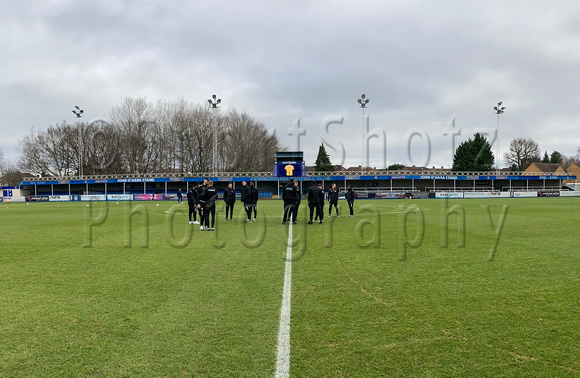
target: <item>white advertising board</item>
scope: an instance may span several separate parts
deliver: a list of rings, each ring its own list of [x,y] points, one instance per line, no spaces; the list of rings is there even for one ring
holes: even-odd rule
[[[67,195],[59,195],[55,196],[49,196],[49,201],[52,202],[64,202],[71,201],[71,196]]]
[[[436,198],[448,198],[450,199],[463,198],[463,192],[436,192],[435,197]]]
[[[133,195],[127,194],[124,194],[120,195],[107,195],[107,200],[112,201],[132,201],[133,199]]]
[[[510,192],[464,192],[464,198],[468,198],[472,199],[479,198],[509,198],[510,196]]]
[[[522,192],[512,192],[512,197],[517,198],[530,198],[537,197],[537,191],[524,191]]]
[[[104,195],[81,195],[81,201],[106,201],[106,196]]]
[[[580,191],[560,191],[560,197],[580,197]]]

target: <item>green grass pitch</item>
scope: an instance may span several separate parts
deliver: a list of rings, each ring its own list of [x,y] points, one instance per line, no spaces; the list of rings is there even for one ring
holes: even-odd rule
[[[326,218],[323,224],[307,225],[306,202],[300,207],[299,222],[293,229],[290,376],[577,376],[580,372],[580,251],[577,231],[580,220],[580,198],[542,198],[534,199],[448,200],[355,200],[355,219],[348,219],[346,202],[340,201],[341,217]],[[276,353],[289,225],[281,225],[282,202],[262,200],[256,223],[246,224],[238,201],[235,222],[223,222],[223,203],[219,204],[215,232],[202,232],[187,222],[187,205],[164,202],[65,203],[0,204],[0,376],[272,376],[276,368]]]

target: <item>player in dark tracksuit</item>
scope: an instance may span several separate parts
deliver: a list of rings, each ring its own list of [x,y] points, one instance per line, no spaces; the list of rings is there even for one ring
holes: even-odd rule
[[[296,189],[296,204],[293,210],[294,218],[294,222],[295,224],[298,216],[298,213],[302,198],[302,194],[300,186],[298,181],[294,181],[294,185]]]
[[[339,192],[337,188],[335,183],[333,183],[331,188],[328,193],[329,209],[329,216],[330,218],[333,206],[335,207],[336,211],[336,216],[339,217],[338,207],[337,207],[339,195]]]
[[[247,217],[246,221],[247,223],[251,222],[251,189],[244,180],[242,183],[241,201],[244,205],[244,208],[246,212]]]
[[[320,211],[320,197],[321,191],[319,187],[316,183],[313,183],[309,189],[308,194],[308,203],[310,211],[310,215],[309,219],[308,224],[313,224],[313,219],[314,211],[316,211],[317,218],[320,218],[320,224],[322,221]]]
[[[325,196],[322,184],[319,184],[318,186],[320,190],[319,207],[319,213],[320,215],[316,218],[318,219],[320,223],[322,223],[324,211],[324,204]]]
[[[296,223],[296,216],[294,210],[296,206],[298,195],[298,190],[294,184],[294,180],[290,178],[290,182],[283,188],[282,197],[284,202],[284,206],[283,225],[292,218],[293,223]],[[290,217],[288,216],[290,213]]]
[[[228,212],[229,214],[229,219],[232,220],[233,213],[236,196],[235,192],[232,187],[232,183],[229,183],[227,188],[225,189],[224,194],[224,198],[223,198],[225,203],[226,209],[225,221],[229,220],[228,219]]]
[[[208,179],[206,178],[203,183],[204,184],[200,185],[197,189],[198,197],[198,209],[200,213],[200,230],[203,230],[204,225],[205,221],[205,191],[208,183]]]
[[[217,190],[213,186],[213,181],[210,180],[207,187],[204,192],[205,208],[205,214],[204,218],[205,222],[205,231],[215,231],[214,224],[215,226],[215,214],[216,210],[215,206],[215,202],[217,198]]]
[[[259,196],[258,190],[255,187],[255,186],[254,182],[250,182],[251,198],[251,209],[253,209],[254,216],[252,221],[256,221],[257,213],[257,204]],[[251,215],[251,210],[250,213]]]
[[[354,218],[353,211],[353,204],[355,197],[355,193],[353,190],[351,185],[350,184],[346,193],[346,199],[349,207],[350,213],[349,219],[350,218]]]
[[[187,193],[188,206],[189,210],[189,224],[196,224],[197,214],[197,198],[195,190],[193,186],[189,186],[189,190]],[[192,214],[193,216],[193,222],[192,219]]]

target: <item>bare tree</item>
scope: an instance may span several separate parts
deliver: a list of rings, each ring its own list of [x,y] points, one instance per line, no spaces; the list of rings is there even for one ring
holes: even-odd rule
[[[160,131],[155,118],[155,113],[152,105],[143,98],[134,99],[130,98],[126,98],[122,105],[113,108],[110,115],[112,123],[121,130],[123,145],[122,154],[126,165],[130,173],[142,173],[153,172],[157,169],[159,160],[158,137]]]
[[[20,150],[23,156],[21,164],[25,170],[37,175],[65,176],[73,174],[79,171],[80,157],[80,149],[83,144],[80,139],[79,128],[68,124],[64,120],[62,124],[50,125],[44,132],[36,132],[33,130],[20,141]]]
[[[22,156],[21,163],[22,169],[31,174],[37,176],[45,175],[48,170],[46,167],[48,163],[42,154],[39,146],[37,142],[40,136],[34,129],[31,129],[30,133],[26,134],[19,142],[18,148]]]
[[[174,164],[174,169],[184,172],[207,171],[211,165],[211,151],[212,146],[211,139],[211,134],[207,124],[210,120],[209,115],[205,109],[198,105],[194,105],[182,99],[172,104],[170,112],[171,116],[170,127],[173,144]]]
[[[118,129],[111,124],[103,120],[99,120],[91,123],[84,128],[83,137],[85,147],[84,154],[84,174],[124,173],[127,169],[123,163],[121,152],[123,148],[122,143],[121,134]]]
[[[8,186],[18,186],[23,180],[24,175],[17,168],[14,164],[5,162],[4,171],[0,179],[0,184]]]
[[[5,167],[4,154],[2,149],[0,147],[0,178],[4,175]]]
[[[533,162],[540,161],[540,150],[538,144],[531,139],[517,138],[511,141],[510,144],[509,151],[504,154],[505,160],[511,165],[516,165],[518,170],[524,170]]]
[[[153,105],[142,98],[135,99],[127,98],[121,105],[113,108],[110,113],[111,122],[97,121],[89,124],[81,122],[72,125],[66,123],[51,125],[44,131],[31,130],[19,143],[23,170],[34,175],[68,176],[82,173],[87,175],[115,173],[209,172],[213,166],[213,134],[215,125],[218,135],[218,153],[216,167],[221,171],[271,171],[276,150],[280,148],[276,135],[270,135],[263,124],[258,122],[247,114],[231,109],[224,114],[221,110],[216,111],[205,105],[196,104],[182,99],[175,101],[160,101]]]
[[[157,171],[160,172],[175,172],[175,138],[173,138],[171,119],[171,113],[172,103],[168,101],[159,100],[155,108],[156,119],[159,127],[158,144],[157,143],[159,159]]]
[[[226,126],[223,139],[225,146],[225,150],[227,169],[233,171],[264,171],[271,170],[275,157],[275,153],[279,146],[278,140],[275,136],[269,135],[264,125],[257,122],[248,115],[244,113],[240,114],[235,110],[231,110],[226,118]]]

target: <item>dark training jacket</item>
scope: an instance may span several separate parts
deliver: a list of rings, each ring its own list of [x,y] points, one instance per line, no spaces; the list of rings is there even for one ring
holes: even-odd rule
[[[241,202],[243,202],[245,204],[249,204],[251,200],[251,190],[248,184],[247,186],[244,186],[241,192]]]
[[[282,197],[283,195],[283,199],[286,204],[293,204],[297,203],[298,197],[298,191],[296,187],[292,184],[289,183],[284,187]]]
[[[194,207],[197,206],[197,196],[195,192],[194,193],[195,189],[192,190],[187,192],[187,196],[188,204],[190,207]]]
[[[224,202],[229,205],[232,205],[234,202],[235,204],[236,196],[235,191],[232,189],[230,189],[229,187],[225,189],[224,194]]]
[[[251,193],[250,202],[252,204],[257,204],[259,196],[258,190],[255,188],[249,188],[251,189]]]
[[[204,196],[205,204],[208,208],[211,207],[215,206],[215,201],[217,197],[217,192],[216,188],[212,186],[208,186],[205,190],[204,192]]]
[[[308,195],[308,203],[318,204],[320,201],[321,196],[321,192],[322,192],[318,186],[319,185],[313,185],[309,188]]]
[[[339,198],[339,193],[337,189],[333,189],[331,188],[328,193],[328,198],[330,201],[331,202],[337,202]]]

